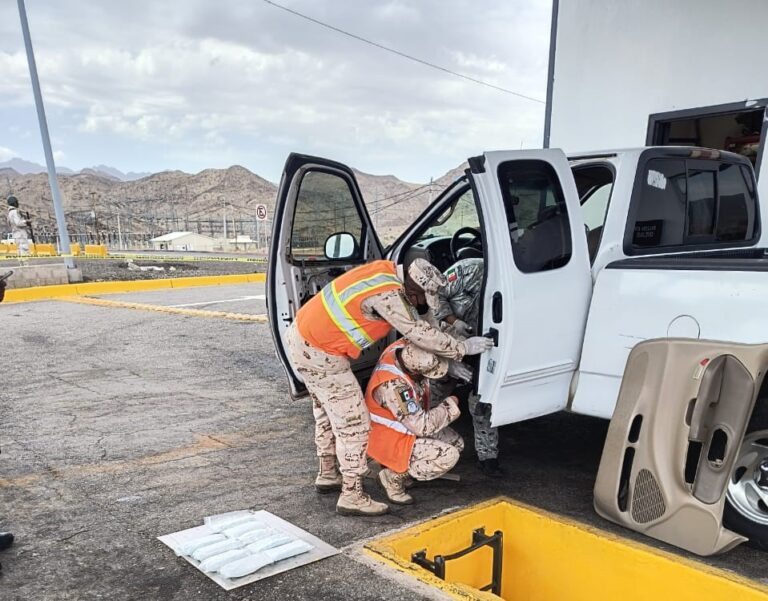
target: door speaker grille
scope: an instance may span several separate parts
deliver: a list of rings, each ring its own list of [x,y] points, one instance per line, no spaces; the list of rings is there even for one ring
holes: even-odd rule
[[[632,502],[631,511],[633,519],[638,523],[644,524],[656,520],[663,516],[666,510],[665,503],[658,484],[652,473],[646,469],[641,469],[636,478],[632,498]]]

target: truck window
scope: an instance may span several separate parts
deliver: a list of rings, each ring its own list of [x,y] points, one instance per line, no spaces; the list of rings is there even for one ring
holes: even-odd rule
[[[338,175],[321,171],[308,171],[302,178],[296,204],[291,239],[290,258],[307,261],[325,261],[324,244],[328,237],[336,233],[347,232],[353,235],[359,249],[362,238],[362,223],[349,182],[344,178]]]
[[[571,234],[567,208],[558,177],[551,166],[542,160],[504,162],[497,169],[509,230],[515,264],[522,273],[532,273],[556,269],[567,264],[571,256]]]
[[[633,196],[635,219],[631,233],[631,254],[641,254],[658,249],[708,247],[730,243],[751,241],[756,235],[756,203],[752,175],[745,166],[716,160],[669,158],[652,158],[646,162],[637,179]]]

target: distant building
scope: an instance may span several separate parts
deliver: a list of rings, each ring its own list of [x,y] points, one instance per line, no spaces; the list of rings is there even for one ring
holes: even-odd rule
[[[195,251],[202,252],[218,250],[222,247],[219,241],[211,237],[191,232],[173,232],[154,238],[150,240],[153,250],[182,251]]]

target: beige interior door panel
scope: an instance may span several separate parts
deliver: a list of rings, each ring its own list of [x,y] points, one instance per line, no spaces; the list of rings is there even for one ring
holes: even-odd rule
[[[603,517],[644,534],[702,555],[711,555],[729,550],[747,539],[722,527],[722,517],[728,481],[768,363],[768,345],[745,345],[685,339],[665,339],[642,342],[634,348],[628,360],[617,405],[610,424],[595,486],[595,509]]]

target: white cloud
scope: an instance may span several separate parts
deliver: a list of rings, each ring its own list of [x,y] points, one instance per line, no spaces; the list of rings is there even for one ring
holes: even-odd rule
[[[290,150],[327,152],[364,168],[395,172],[404,164],[423,178],[459,163],[469,153],[495,147],[519,147],[520,140],[539,140],[544,106],[477,85],[371,47],[260,3],[234,0],[215,6],[205,0],[92,4],[83,0],[71,0],[66,7],[52,0],[38,0],[28,7],[44,96],[52,126],[67,142],[68,160],[88,165],[108,161],[119,163],[121,156],[146,161],[168,157],[190,157],[214,163],[222,156],[267,157],[275,179],[277,165]],[[294,0],[291,7],[371,39],[454,70],[535,97],[544,97],[549,9],[534,0],[513,0],[478,11],[471,0],[405,2]],[[0,70],[3,74],[0,102],[32,116],[28,72],[13,5],[0,6]],[[124,170],[175,168],[191,169],[187,164],[135,164],[116,164]],[[99,156],[90,155],[98,138],[103,144]],[[19,136],[12,141],[22,152],[28,147]],[[142,153],[120,151],[140,144]]]
[[[16,152],[9,148],[0,146],[0,161],[4,162],[18,156]]]

